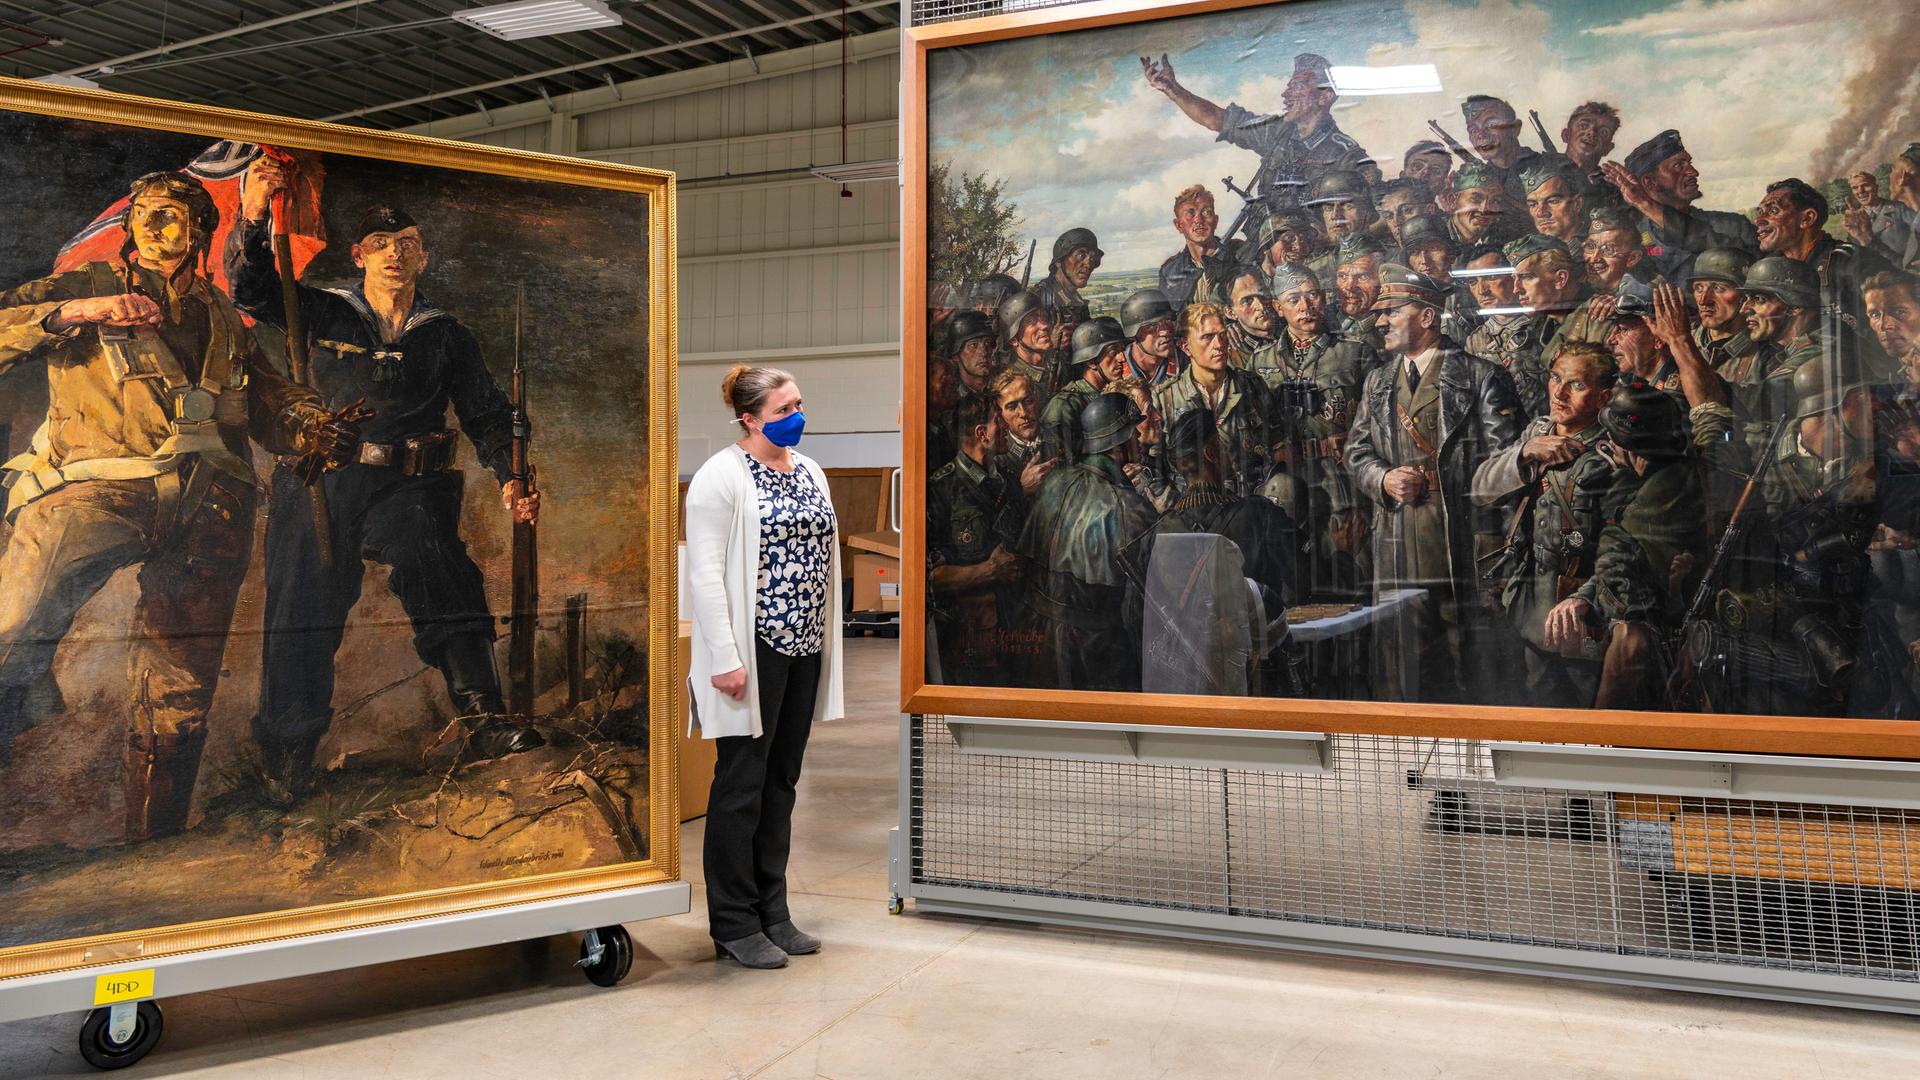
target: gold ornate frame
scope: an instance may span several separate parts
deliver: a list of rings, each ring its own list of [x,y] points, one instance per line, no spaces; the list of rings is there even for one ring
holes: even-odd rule
[[[676,601],[677,429],[677,194],[675,174],[656,170],[151,99],[0,77],[0,109],[148,129],[275,145],[639,194],[648,198],[647,327],[649,378],[648,624],[650,737],[649,756],[649,857],[644,861],[222,919],[0,949],[0,979],[535,902],[605,890],[676,881],[680,872],[678,741],[675,720],[680,714]]]
[[[1635,747],[1920,759],[1920,721],[1451,705],[967,687],[930,684],[925,678],[927,465],[926,350],[928,115],[927,57],[931,50],[1282,3],[1290,0],[1098,0],[1061,7],[907,29],[902,49],[903,303],[903,594],[900,707],[904,712],[1049,720],[1599,744]]]

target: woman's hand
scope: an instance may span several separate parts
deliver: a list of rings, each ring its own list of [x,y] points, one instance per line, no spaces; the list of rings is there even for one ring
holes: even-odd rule
[[[723,674],[712,676],[710,681],[714,687],[727,696],[736,700],[745,700],[747,688],[747,674],[744,666]]]

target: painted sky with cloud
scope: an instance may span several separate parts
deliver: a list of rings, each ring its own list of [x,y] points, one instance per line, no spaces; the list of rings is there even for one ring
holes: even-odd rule
[[[1443,89],[1439,93],[1341,98],[1335,119],[1394,175],[1406,146],[1427,136],[1426,121],[1434,117],[1464,139],[1458,101],[1472,93],[1491,93],[1540,112],[1556,140],[1570,108],[1591,98],[1612,102],[1624,117],[1615,157],[1669,126],[1680,129],[1702,172],[1703,206],[1738,210],[1753,206],[1769,181],[1796,174],[1817,182],[1842,169],[1882,161],[1920,132],[1920,73],[1897,43],[1920,35],[1920,6],[1906,0],[1300,0],[1275,6],[936,51],[929,67],[930,151],[934,161],[1001,178],[1042,250],[1067,227],[1089,226],[1099,234],[1111,270],[1154,266],[1179,246],[1170,224],[1172,196],[1195,181],[1214,189],[1229,220],[1239,203],[1221,190],[1221,176],[1245,183],[1258,167],[1254,154],[1217,141],[1144,83],[1138,57],[1168,53],[1183,84],[1223,106],[1233,101],[1257,112],[1276,111],[1296,52],[1318,52],[1336,65],[1433,64]]]

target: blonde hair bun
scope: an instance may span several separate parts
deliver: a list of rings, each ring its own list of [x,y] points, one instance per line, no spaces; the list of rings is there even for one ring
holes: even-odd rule
[[[752,370],[751,366],[746,364],[736,364],[725,373],[720,385],[720,393],[723,403],[731,409],[735,403],[734,392],[738,380]]]
[[[777,368],[738,364],[729,369],[722,380],[720,390],[722,398],[738,424],[742,415],[759,414],[772,391],[794,381],[790,373]]]

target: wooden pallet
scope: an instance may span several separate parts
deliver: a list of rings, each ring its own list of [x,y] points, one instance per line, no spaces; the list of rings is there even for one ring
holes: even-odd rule
[[[1832,809],[1810,809],[1794,804],[1758,804],[1745,813],[1697,799],[1620,793],[1615,798],[1615,812],[1619,820],[1664,823],[1671,832],[1672,871],[1877,888],[1912,889],[1920,885],[1920,812],[1855,808],[1844,818]]]

